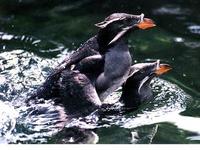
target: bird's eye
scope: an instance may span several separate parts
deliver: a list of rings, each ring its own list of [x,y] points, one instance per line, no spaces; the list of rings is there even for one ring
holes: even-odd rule
[[[127,25],[130,25],[132,23],[132,19],[131,18],[128,18],[124,19],[123,23]]]

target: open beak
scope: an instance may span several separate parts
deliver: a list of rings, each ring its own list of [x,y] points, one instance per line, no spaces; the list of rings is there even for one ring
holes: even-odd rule
[[[140,20],[141,20],[137,25],[137,26],[139,29],[143,29],[143,30],[151,28],[156,26],[156,25],[153,20],[152,20],[148,18],[144,18],[144,14],[141,14],[140,16]]]
[[[156,69],[155,74],[157,75],[161,75],[171,70],[172,69],[170,65],[166,64],[160,64]]]

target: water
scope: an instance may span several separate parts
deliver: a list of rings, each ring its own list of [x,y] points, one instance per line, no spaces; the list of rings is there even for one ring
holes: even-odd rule
[[[0,117],[0,143],[113,143],[200,143],[199,112],[200,106],[200,85],[199,76],[200,72],[199,68],[200,64],[200,44],[199,40],[200,26],[199,8],[200,4],[198,0],[186,1],[177,0],[171,1],[162,1],[156,0],[152,1],[138,0],[117,1],[114,6],[112,0],[107,1],[97,0],[60,1],[49,2],[45,0],[41,2],[34,0],[16,0],[10,1],[0,0]],[[143,13],[148,17],[154,19],[157,24],[156,28],[146,31],[137,31],[130,37],[129,46],[135,62],[149,61],[157,59],[171,64],[173,68],[171,72],[152,81],[151,85],[154,92],[154,100],[148,104],[142,105],[139,110],[125,115],[109,115],[98,119],[93,113],[85,118],[69,118],[65,112],[63,106],[55,104],[53,100],[45,101],[45,103],[26,106],[24,101],[30,92],[36,89],[45,79],[52,69],[83,42],[96,33],[97,31],[93,24],[98,22],[111,13],[116,11],[137,14]],[[116,99],[120,96],[120,92],[116,92],[109,99]]]

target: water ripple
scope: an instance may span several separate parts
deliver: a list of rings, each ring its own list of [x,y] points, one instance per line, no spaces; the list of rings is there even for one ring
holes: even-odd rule
[[[200,25],[192,25],[187,28],[189,29],[191,33],[198,34],[200,34]]]
[[[175,117],[179,116],[179,113],[185,110],[187,104],[192,98],[187,94],[180,88],[178,86],[167,81],[159,78],[153,80],[151,84],[154,94],[154,100],[144,106],[139,110],[133,113],[132,112],[132,116],[129,115],[127,119],[127,116],[110,116],[106,118],[103,118],[103,122],[107,124],[107,126],[116,125],[126,128],[134,128],[146,125],[149,125],[161,122],[172,122],[176,121]],[[174,116],[173,118],[171,117]]]
[[[65,46],[62,44],[55,41],[49,40],[42,40],[37,38],[33,36],[25,35],[15,35],[7,33],[1,32],[0,33],[0,39],[1,43],[0,44],[0,49],[1,47],[4,51],[7,50],[16,49],[16,47],[20,49],[23,49],[30,50],[39,54],[52,53],[52,54],[57,53],[59,54],[61,52],[65,49]]]
[[[9,102],[4,102],[0,101],[0,138],[1,136],[0,141],[1,144],[3,140],[4,142],[2,143],[7,143],[7,141],[10,137],[16,125],[16,118],[17,118],[19,114],[18,113]]]
[[[173,15],[188,15],[192,12],[190,10],[186,8],[182,8],[178,6],[170,5],[165,5],[167,6],[163,6],[159,8],[153,10],[153,13],[157,15],[157,14],[166,15],[166,14]]]
[[[40,85],[51,70],[51,67],[55,66],[59,60],[53,59],[43,59],[31,53],[25,52],[22,50],[14,50],[10,52],[4,52],[0,54],[0,64],[1,68],[0,85],[0,94],[1,100],[0,106],[4,107],[5,105],[3,101],[10,101],[11,105],[11,111],[4,110],[1,115],[4,119],[1,120],[2,130],[1,132],[3,135],[4,139],[0,139],[3,144],[5,140],[10,143],[44,143],[48,142],[48,139],[55,136],[64,129],[77,127],[76,128],[84,129],[82,136],[89,135],[87,130],[115,125],[125,128],[134,128],[145,125],[152,124],[164,121],[177,121],[175,120],[170,120],[169,114],[173,113],[173,116],[177,116],[181,111],[185,110],[186,104],[190,97],[182,90],[177,86],[167,81],[158,78],[152,81],[152,86],[155,97],[155,99],[147,105],[139,110],[128,115],[115,115],[107,116],[99,120],[98,116],[94,113],[84,118],[68,118],[63,107],[56,105],[51,101],[47,101],[42,104],[33,104],[27,107],[24,101],[29,93]],[[121,94],[120,90],[111,95],[108,99],[118,100]],[[78,139],[67,137],[65,142],[76,141]],[[17,116],[10,116],[10,112],[16,112]],[[4,136],[7,133],[9,133],[9,139],[8,136]],[[116,105],[116,108],[121,107],[120,105]],[[179,121],[180,128],[183,127]],[[7,121],[9,125],[5,125]],[[76,131],[79,133],[83,131]]]

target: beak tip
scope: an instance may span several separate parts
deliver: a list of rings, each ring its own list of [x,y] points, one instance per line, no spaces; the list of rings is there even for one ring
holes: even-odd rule
[[[161,75],[170,71],[171,69],[172,71],[172,67],[168,64],[160,64],[159,70],[158,68],[155,73],[158,75]]]
[[[144,29],[143,30],[151,28],[156,26],[155,22],[151,19],[147,18],[145,18],[137,25],[140,29]]]

